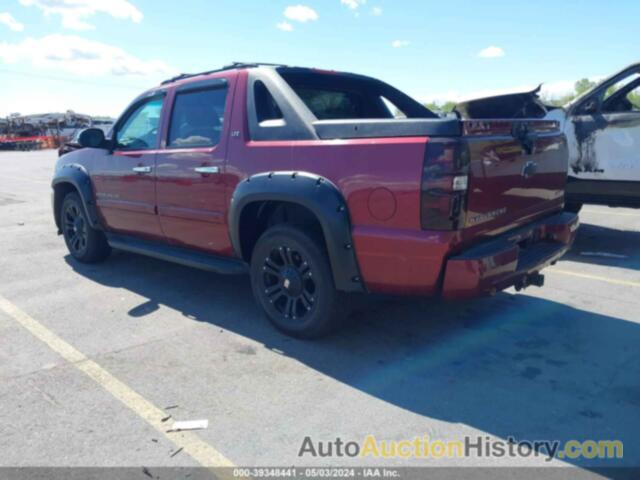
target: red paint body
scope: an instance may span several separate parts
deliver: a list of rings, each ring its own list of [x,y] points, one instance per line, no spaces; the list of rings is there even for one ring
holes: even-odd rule
[[[336,185],[347,202],[357,260],[365,286],[371,292],[399,294],[441,295],[451,298],[475,296],[513,285],[526,274],[537,271],[562,255],[573,241],[578,222],[575,217],[561,215],[566,173],[566,158],[558,153],[565,144],[562,136],[545,137],[537,141],[535,155],[543,167],[532,179],[522,177],[521,149],[507,130],[509,122],[465,122],[464,133],[471,155],[468,211],[465,226],[455,231],[423,230],[421,226],[421,183],[424,160],[430,141],[427,137],[384,138],[351,140],[251,141],[247,121],[247,70],[232,70],[197,78],[226,78],[229,86],[221,143],[213,148],[170,150],[165,148],[170,115],[176,88],[195,79],[178,81],[168,85],[160,126],[160,143],[157,150],[108,154],[82,152],[82,162],[91,174],[99,212],[107,229],[225,256],[235,255],[230,240],[227,221],[231,196],[238,182],[253,174],[272,171],[304,171],[324,176]],[[552,236],[559,246],[548,256],[525,268],[519,259],[525,238],[548,239]],[[477,245],[501,238],[506,241],[505,233],[518,230],[518,239],[495,251],[464,254]],[[219,166],[221,174],[209,176],[195,173],[193,167]],[[130,170],[136,166],[152,166],[156,175],[138,176]],[[551,126],[539,121],[534,127],[542,133]],[[492,219],[491,213],[508,206],[507,212]]]

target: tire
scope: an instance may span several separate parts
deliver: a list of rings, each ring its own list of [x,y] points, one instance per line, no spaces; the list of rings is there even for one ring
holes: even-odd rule
[[[79,195],[75,192],[71,192],[65,196],[61,207],[60,216],[60,222],[65,242],[69,251],[73,258],[83,263],[94,263],[101,262],[109,256],[111,249],[105,237],[104,233],[91,227],[88,220],[83,203]]]
[[[303,231],[291,225],[281,224],[269,228],[258,240],[253,251],[251,263],[251,283],[255,298],[272,324],[280,331],[290,336],[305,339],[317,338],[328,334],[340,324],[347,311],[344,299],[345,295],[335,289],[333,278],[327,255],[320,243]]]
[[[569,203],[565,204],[565,211],[572,213],[579,213],[583,206],[583,204],[579,203]]]

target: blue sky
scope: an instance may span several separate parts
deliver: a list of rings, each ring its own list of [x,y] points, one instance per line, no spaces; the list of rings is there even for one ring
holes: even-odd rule
[[[0,0],[0,114],[74,110],[81,113],[117,115],[136,94],[176,72],[206,70],[234,61],[264,61],[351,71],[381,78],[422,100],[452,100],[536,86],[545,81],[549,95],[561,95],[580,77],[599,78],[640,59],[637,43],[640,2],[629,0],[607,3],[595,0],[483,1],[377,0],[185,0]]]

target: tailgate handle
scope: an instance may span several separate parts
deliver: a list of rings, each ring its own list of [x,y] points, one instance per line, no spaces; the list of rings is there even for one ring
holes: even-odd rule
[[[519,141],[523,149],[527,155],[533,155],[535,148],[535,144],[538,138],[538,133],[530,131],[528,124],[525,122],[518,122],[514,124],[512,130],[512,136]]]

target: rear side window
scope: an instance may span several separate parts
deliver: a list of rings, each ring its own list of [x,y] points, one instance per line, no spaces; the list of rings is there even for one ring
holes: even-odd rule
[[[283,114],[275,100],[265,85],[262,81],[256,81],[254,85],[254,95],[256,107],[256,111],[258,123],[260,123],[284,119]]]
[[[227,91],[226,87],[213,89],[182,92],[176,95],[170,126],[168,147],[173,148],[213,147],[219,143],[223,128]]]

